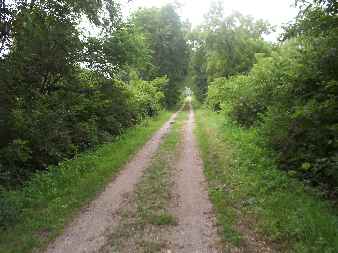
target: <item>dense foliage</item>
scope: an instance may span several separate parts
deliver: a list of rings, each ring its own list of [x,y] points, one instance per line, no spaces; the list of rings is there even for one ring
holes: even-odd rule
[[[147,80],[159,76],[166,75],[169,79],[168,85],[164,87],[165,101],[168,106],[172,106],[176,104],[183,86],[183,82],[185,81],[187,72],[189,57],[189,53],[185,35],[186,30],[188,27],[182,22],[181,22],[174,5],[168,5],[161,8],[140,9],[134,13],[132,20],[136,28],[144,33],[147,41],[149,43],[152,57],[147,69],[141,72],[141,77]]]
[[[226,75],[211,82],[208,91],[208,105],[214,109],[221,108],[229,113],[232,118],[242,126],[251,127],[258,127],[263,144],[274,150],[281,169],[287,170],[290,175],[297,176],[315,185],[322,186],[322,189],[333,195],[337,195],[338,177],[338,74],[338,57],[337,53],[338,37],[338,27],[337,4],[329,1],[320,1],[310,5],[304,4],[296,21],[286,28],[282,43],[274,49],[270,56],[256,55],[257,62],[248,74],[232,76],[228,79]]]
[[[261,37],[272,29],[269,24],[261,20],[255,20],[249,16],[244,16],[240,13],[236,12],[228,16],[224,16],[223,11],[223,5],[215,3],[206,16],[205,21],[202,25],[194,30],[190,35],[190,39],[192,44],[191,68],[191,81],[198,99],[203,101],[207,93],[208,84],[218,78],[225,77],[229,77],[236,74],[247,73],[255,62],[257,54],[264,54],[269,55],[272,47]]]
[[[180,20],[172,6],[167,6],[160,9],[152,9],[139,11],[132,20],[122,21],[119,5],[113,0],[96,1],[92,0],[81,1],[65,0],[61,1],[47,0],[33,0],[29,1],[1,1],[0,102],[0,185],[6,188],[20,185],[27,180],[33,172],[46,169],[49,165],[56,164],[65,159],[71,158],[80,152],[111,140],[129,127],[134,125],[146,117],[154,116],[167,104],[173,105],[177,100],[180,85],[184,77],[187,58],[186,44]],[[97,30],[97,37],[89,36],[79,28],[84,20],[91,25],[91,29]],[[153,33],[140,27],[149,25],[159,25],[167,28],[160,31],[152,39]],[[141,20],[143,14],[153,13],[156,20]],[[160,36],[161,41],[155,41]]]
[[[209,181],[209,195],[219,222],[222,237],[229,245],[233,244],[239,247],[238,251],[245,252],[251,252],[246,240],[247,232],[238,228],[238,222],[245,223],[254,220],[249,226],[263,238],[269,238],[269,245],[276,252],[308,253],[313,252],[336,252],[338,241],[337,231],[338,223],[337,209],[333,206],[331,201],[322,201],[320,192],[306,186],[295,178],[291,178],[285,173],[279,169],[273,156],[268,148],[262,146],[256,141],[260,134],[257,128],[248,128],[240,127],[223,113],[214,113],[209,110],[200,110],[196,113],[197,123],[196,132],[200,146],[205,169],[205,173]]]

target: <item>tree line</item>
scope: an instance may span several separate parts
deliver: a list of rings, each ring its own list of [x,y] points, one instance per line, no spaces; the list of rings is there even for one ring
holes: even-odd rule
[[[227,16],[223,12],[223,6],[217,2],[212,5],[202,24],[194,28],[180,18],[175,5],[167,5],[161,8],[142,8],[136,11],[125,21],[122,17],[120,4],[113,0],[87,0],[83,1],[65,0],[20,0],[16,1],[2,0],[0,4],[1,11],[0,40],[0,188],[8,189],[22,185],[34,172],[46,170],[50,166],[75,156],[79,153],[114,139],[126,129],[149,117],[157,115],[162,109],[175,106],[185,85],[191,87],[196,97],[213,110],[228,114],[239,126],[256,129],[260,137],[258,143],[271,151],[280,167],[289,174],[319,187],[328,195],[336,197],[338,181],[338,126],[337,86],[338,62],[337,52],[338,38],[337,2],[333,0],[296,1],[300,11],[297,18],[284,27],[284,32],[277,43],[267,42],[263,37],[274,29],[269,23],[235,12]],[[98,35],[90,36],[79,28],[84,19],[96,29]]]
[[[336,198],[338,191],[338,59],[338,6],[336,1],[328,0],[301,1],[296,1],[299,11],[297,18],[284,27],[284,31],[276,44],[267,43],[263,38],[264,33],[268,33],[273,28],[261,20],[254,20],[236,13],[227,17],[222,13],[223,7],[216,4],[210,11],[204,23],[191,34],[194,42],[190,67],[190,81],[199,100],[205,102],[210,109],[225,113],[241,127],[254,128],[258,133],[258,143],[270,151],[281,169],[286,171],[290,176],[298,178],[314,186],[318,186],[326,196]]]
[[[161,8],[140,9],[125,21],[122,17],[121,8],[116,0],[87,0],[83,1],[65,0],[22,0],[14,1],[2,0],[0,6],[1,10],[0,41],[0,190],[20,187],[34,172],[46,170],[50,165],[57,165],[61,160],[69,159],[86,150],[94,148],[98,145],[112,140],[126,129],[149,117],[157,115],[162,109],[174,106],[180,98],[180,90],[188,69],[189,53],[186,37],[186,24],[180,20],[174,5],[168,5]],[[79,28],[84,19],[97,31],[97,36],[90,36]]]

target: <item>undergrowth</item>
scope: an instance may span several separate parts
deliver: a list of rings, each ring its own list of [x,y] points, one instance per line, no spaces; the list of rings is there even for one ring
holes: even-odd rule
[[[7,253],[21,253],[30,252],[35,248],[43,247],[51,240],[61,233],[63,228],[67,224],[81,207],[95,197],[119,170],[122,166],[151,136],[170,116],[170,112],[162,112],[158,117],[148,120],[133,128],[129,129],[112,143],[105,144],[94,151],[84,153],[73,159],[61,163],[57,166],[51,167],[46,171],[42,173],[38,173],[19,191],[1,192],[0,201],[0,217],[6,222],[0,231],[0,252]]]
[[[237,224],[245,223],[248,228],[258,234],[261,239],[267,241],[274,248],[282,252],[337,252],[338,238],[338,220],[337,213],[328,201],[324,200],[312,189],[278,169],[272,154],[256,145],[257,133],[255,129],[246,129],[236,126],[222,114],[218,114],[204,110],[200,110],[196,113],[198,126],[196,130],[205,166],[205,173],[209,181],[209,193],[215,208],[218,222],[222,230],[224,240],[238,246],[243,245],[243,238]]]

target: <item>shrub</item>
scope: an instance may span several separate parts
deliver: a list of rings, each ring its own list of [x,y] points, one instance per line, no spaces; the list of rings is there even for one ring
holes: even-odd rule
[[[57,90],[46,95],[36,97],[36,100],[24,99],[9,113],[7,127],[10,133],[8,141],[0,144],[0,184],[6,187],[23,183],[34,171],[44,170],[50,165],[57,164],[62,160],[71,158],[80,152],[94,147],[103,142],[109,141],[114,137],[121,134],[125,129],[134,125],[146,117],[154,116],[162,109],[163,101],[163,93],[160,88],[167,82],[167,78],[158,78],[152,81],[137,80],[127,84],[121,81],[107,79],[101,76],[90,75],[88,72],[81,74],[79,79],[74,80],[73,90]]]
[[[0,187],[0,229],[4,229],[9,226],[16,223],[19,219],[20,215],[21,206],[16,195],[10,192],[6,192],[3,188]]]
[[[338,72],[334,70],[338,66],[337,47],[338,38],[337,33],[329,33],[319,38],[315,37],[302,37],[285,42],[281,47],[273,52],[270,57],[260,58],[248,75],[239,75],[227,79],[223,78],[216,79],[209,87],[208,103],[213,110],[223,108],[239,125],[247,127],[258,126],[262,143],[275,151],[280,167],[315,185],[319,185],[332,195],[337,195],[338,177],[338,114]]]
[[[141,118],[147,117],[151,117],[157,115],[159,111],[163,109],[164,105],[164,98],[163,87],[167,84],[168,80],[166,77],[157,78],[151,81],[146,81],[142,80],[137,77],[133,78],[130,83],[131,87],[131,91],[133,94],[137,112]]]

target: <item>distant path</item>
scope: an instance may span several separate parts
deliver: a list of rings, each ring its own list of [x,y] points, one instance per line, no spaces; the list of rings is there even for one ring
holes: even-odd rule
[[[218,248],[219,240],[215,224],[215,218],[212,209],[212,204],[208,198],[207,185],[206,180],[203,174],[203,166],[202,161],[199,155],[197,143],[193,131],[195,123],[194,112],[190,103],[189,118],[184,128],[182,145],[176,166],[177,170],[175,181],[175,186],[173,187],[174,205],[172,211],[178,220],[178,224],[173,230],[170,240],[170,250],[167,252],[180,253],[219,253],[223,251]]]
[[[133,191],[136,184],[142,176],[144,171],[150,164],[152,158],[156,152],[163,138],[170,129],[171,123],[176,117],[176,112],[167,123],[156,133],[121,171],[121,172],[89,206],[81,212],[79,216],[65,229],[64,233],[51,243],[45,252],[48,253],[80,253],[97,252],[105,242],[105,234],[109,232],[118,222],[118,217],[114,215],[122,204],[125,196]]]

